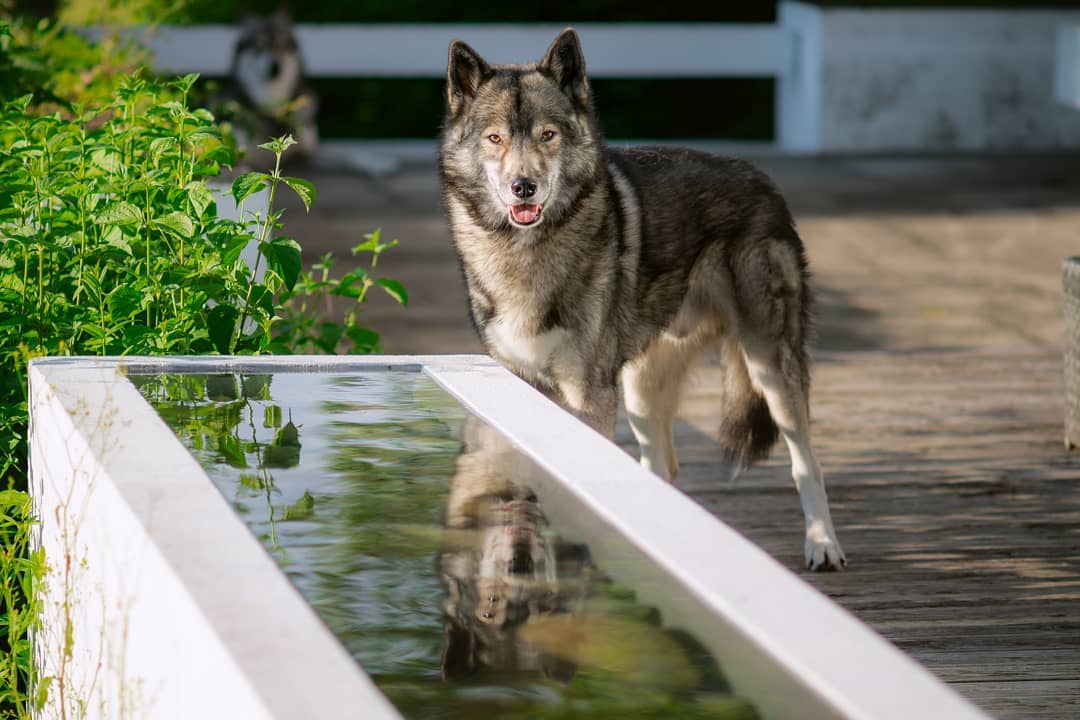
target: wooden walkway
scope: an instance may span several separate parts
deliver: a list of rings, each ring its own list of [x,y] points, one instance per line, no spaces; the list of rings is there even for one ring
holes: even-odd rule
[[[763,162],[788,195],[799,221],[817,279],[820,319],[813,402],[815,447],[827,477],[835,521],[850,564],[846,573],[801,575],[994,715],[1003,718],[1080,718],[1080,456],[1063,450],[1060,259],[1080,252],[1080,157],[1030,158],[768,160]],[[379,269],[407,283],[413,306],[404,312],[388,303],[372,304],[368,317],[392,352],[480,352],[465,313],[464,297],[439,206],[434,169],[426,165],[381,178],[314,177],[321,197],[309,216],[290,210],[284,222],[314,258],[329,248],[344,256],[361,232],[379,226],[403,245],[385,255]],[[712,480],[720,454],[711,435],[720,418],[719,369],[706,363],[689,388],[677,430],[682,470],[677,485],[793,569],[801,568],[801,515],[782,447],[765,463],[726,487]],[[622,422],[618,440],[632,450],[631,434]]]

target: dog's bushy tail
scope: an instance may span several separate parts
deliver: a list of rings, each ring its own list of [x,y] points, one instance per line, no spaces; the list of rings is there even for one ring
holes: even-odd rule
[[[760,460],[766,459],[779,436],[778,428],[772,417],[764,397],[752,384],[741,347],[735,340],[723,343],[721,351],[725,380],[722,419],[719,429],[719,441],[728,461],[735,470],[741,470]]]

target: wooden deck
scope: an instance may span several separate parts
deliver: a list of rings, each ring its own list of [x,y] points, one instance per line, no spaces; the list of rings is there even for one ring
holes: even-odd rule
[[[802,575],[995,716],[1003,718],[1080,718],[1080,456],[1064,451],[1060,259],[1080,252],[1080,158],[1028,158],[764,160],[795,208],[817,280],[820,324],[813,399],[815,446],[828,480],[834,518],[850,564],[847,572]],[[418,166],[384,178],[314,177],[321,197],[309,216],[291,210],[284,222],[313,256],[331,248],[344,256],[363,232],[378,226],[403,244],[384,256],[379,268],[407,283],[413,306],[404,312],[388,303],[372,304],[368,317],[391,352],[479,352],[465,313],[464,297],[439,206],[434,168]],[[677,430],[682,472],[676,484],[794,570],[801,568],[801,515],[782,449],[729,487],[712,480],[720,454],[711,436],[721,414],[717,366],[706,363],[689,388]],[[621,423],[618,440],[633,449],[627,426]]]

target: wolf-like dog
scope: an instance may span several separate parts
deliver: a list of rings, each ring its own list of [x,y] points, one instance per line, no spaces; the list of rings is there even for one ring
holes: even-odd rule
[[[623,150],[605,146],[597,125],[578,34],[569,28],[559,35],[537,65],[490,65],[465,43],[456,40],[449,47],[446,119],[440,148],[440,170],[447,213],[466,285],[473,322],[492,356],[598,431],[613,438],[620,383],[631,428],[640,446],[643,466],[670,482],[678,471],[672,429],[683,383],[693,362],[707,347],[719,350],[724,362],[726,388],[720,439],[730,464],[729,475],[766,455],[780,434],[787,444],[805,518],[805,561],[810,570],[838,569],[847,563],[831,522],[824,479],[810,445],[808,341],[812,302],[805,253],[786,203],[768,176],[747,162],[684,149],[645,147]]]
[[[305,84],[302,60],[291,17],[282,9],[267,17],[247,16],[242,20],[230,70],[230,84],[226,95],[240,107],[235,122],[254,144],[263,143],[271,137],[293,132],[298,143],[295,152],[303,159],[310,160],[316,152],[319,140],[316,123],[317,97]]]

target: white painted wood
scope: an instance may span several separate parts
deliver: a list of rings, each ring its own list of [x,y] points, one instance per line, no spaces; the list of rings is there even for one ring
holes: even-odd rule
[[[493,64],[538,61],[564,25],[453,25],[418,25],[298,24],[297,34],[308,77],[445,77],[449,42],[462,38]],[[750,77],[778,75],[788,65],[787,40],[775,25],[668,24],[652,25],[586,23],[575,25],[585,49],[589,73],[596,77]],[[157,69],[176,73],[197,72],[214,76],[228,73],[237,27],[224,25],[185,26],[163,26],[148,36],[148,42],[155,55]]]
[[[784,1],[778,4],[778,20],[790,43],[789,64],[778,76],[776,85],[775,122],[778,144],[786,150],[794,152],[812,153],[820,150],[822,131],[821,123],[823,96],[822,34],[823,12],[819,6],[801,2]]]
[[[1056,38],[1055,73],[1055,99],[1060,103],[1076,109],[1080,109],[1080,26],[1072,25],[1058,28]]]
[[[963,151],[1045,150],[1080,147],[1080,115],[1057,103],[1054,96],[1055,43],[1059,26],[1080,24],[1080,11],[1062,8],[875,8],[841,7],[822,10],[820,71],[821,75],[820,150],[826,152]]]

